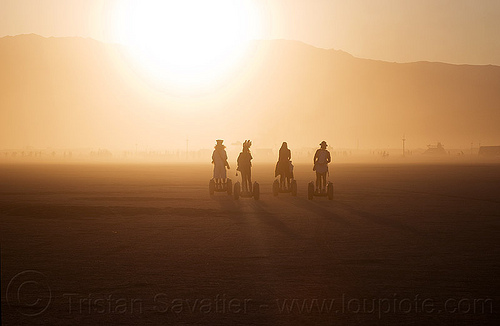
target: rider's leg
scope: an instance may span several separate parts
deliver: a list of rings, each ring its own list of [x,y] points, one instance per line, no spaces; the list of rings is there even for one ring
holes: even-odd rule
[[[320,191],[318,190],[321,189],[321,174],[317,172],[316,173],[316,191]]]
[[[242,191],[245,192],[247,187],[247,180],[246,173],[242,171],[241,170],[242,184]]]
[[[251,175],[251,170],[249,170],[247,176],[248,180],[248,184],[249,192],[252,192],[252,188]]]
[[[322,191],[326,191],[326,173],[325,173],[323,174],[322,175],[323,182],[322,185]]]

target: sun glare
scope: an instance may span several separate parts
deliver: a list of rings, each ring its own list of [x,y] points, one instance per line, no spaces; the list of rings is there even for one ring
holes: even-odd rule
[[[119,1],[114,10],[113,39],[125,45],[134,65],[140,69],[142,74],[165,86],[181,88],[206,86],[217,81],[232,67],[238,62],[251,39],[255,37],[257,26],[257,14],[250,1],[214,0],[142,1]]]

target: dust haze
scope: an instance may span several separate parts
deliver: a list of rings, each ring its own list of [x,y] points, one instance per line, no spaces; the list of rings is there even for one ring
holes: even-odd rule
[[[38,154],[46,158],[72,153],[71,158],[109,152],[116,158],[163,155],[161,159],[178,161],[182,159],[203,160],[204,153],[209,152],[215,139],[222,138],[237,151],[243,139],[252,139],[259,152],[275,155],[282,141],[287,141],[300,160],[316,147],[321,140],[327,140],[332,151],[345,158],[376,159],[389,152],[389,157],[403,156],[403,137],[407,155],[420,159],[427,148],[441,142],[449,156],[477,154],[481,145],[492,146],[500,144],[497,122],[500,118],[500,67],[463,65],[423,62],[400,64],[356,58],[339,50],[323,50],[293,40],[253,41],[237,66],[210,86],[189,90],[159,83],[142,74],[120,46],[81,38],[44,38],[34,34],[0,38],[0,75],[1,135],[0,148],[4,157]],[[261,159],[270,160],[265,154]]]
[[[339,50],[320,49],[292,40],[253,41],[238,64],[213,83],[194,89],[165,84],[144,75],[120,45],[81,38],[47,38],[32,34],[0,38],[0,205],[2,325],[46,324],[113,325],[339,325],[382,324],[499,325],[498,302],[500,203],[500,67],[421,62],[403,64],[361,59]]]

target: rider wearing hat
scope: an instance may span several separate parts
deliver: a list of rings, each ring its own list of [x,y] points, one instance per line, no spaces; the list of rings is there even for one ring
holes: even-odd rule
[[[225,149],[226,148],[223,144],[223,140],[219,139],[216,142],[212,156],[212,162],[214,165],[213,178],[216,183],[220,183],[224,181],[227,177],[226,170],[230,168],[227,160],[228,158]]]
[[[320,143],[320,147],[315,153],[313,161],[314,164],[313,169],[316,173],[316,192],[326,192],[326,176],[328,172],[328,165],[331,161],[331,157],[330,153],[327,149],[327,144],[325,140]]]

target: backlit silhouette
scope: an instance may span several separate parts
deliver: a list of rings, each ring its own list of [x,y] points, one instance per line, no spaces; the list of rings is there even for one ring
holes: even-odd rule
[[[226,182],[227,175],[226,168],[228,169],[230,168],[229,164],[227,160],[228,159],[227,154],[225,150],[226,146],[223,144],[223,140],[219,139],[216,142],[212,156],[212,163],[214,164],[213,177],[217,187],[222,183]]]
[[[280,176],[280,187],[284,187],[286,182],[286,187],[289,188],[291,180],[293,177],[293,173],[291,161],[291,152],[288,148],[287,143],[283,142],[281,147],[279,151],[279,156],[278,161],[276,165],[275,172],[275,177]]]
[[[251,169],[252,163],[251,165],[252,156],[249,149],[253,143],[249,140],[246,140],[243,144],[242,152],[239,155],[237,161],[238,168],[236,169],[241,172],[242,182],[242,191],[247,192],[252,192],[251,173]]]
[[[297,184],[295,180],[293,180],[293,166],[291,160],[291,152],[286,142],[283,142],[281,147],[279,151],[279,156],[278,161],[275,168],[275,177],[280,176],[280,179],[273,182],[273,195],[277,197],[280,192],[290,192],[293,196],[297,196]]]
[[[331,161],[331,157],[330,153],[327,149],[327,144],[325,140],[320,143],[320,149],[317,150],[314,156],[313,162],[314,164],[313,169],[316,173],[316,192],[326,192],[326,176],[328,172],[328,165]]]

